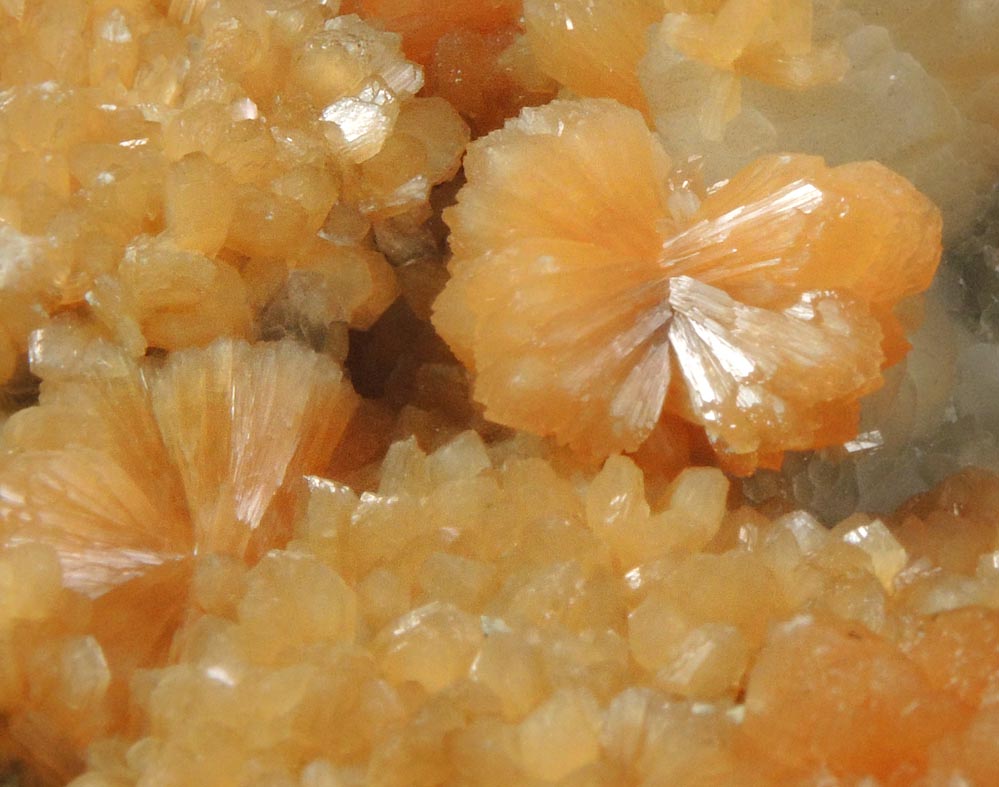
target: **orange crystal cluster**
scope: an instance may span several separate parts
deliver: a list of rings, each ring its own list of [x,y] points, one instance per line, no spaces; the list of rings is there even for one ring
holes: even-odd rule
[[[529,46],[522,29],[522,0],[484,0],[477,2],[462,0],[356,0],[346,5],[374,23],[402,35],[406,55],[426,68],[428,93],[447,99],[462,115],[477,133],[492,131],[524,106],[544,103],[553,97],[556,86],[538,66],[535,54],[538,50]]]
[[[294,334],[308,320],[368,328],[399,292],[396,277],[386,260],[364,240],[370,232],[397,236],[397,245],[417,242],[429,215],[430,188],[454,176],[469,132],[453,108],[439,99],[415,97],[424,82],[422,67],[403,58],[399,36],[379,31],[325,3],[173,3],[167,16],[152,3],[102,4],[74,1],[29,4],[5,12],[0,33],[4,89],[0,103],[0,248],[4,254],[3,310],[0,316],[0,380],[10,379],[30,333],[54,313],[85,307],[135,357],[150,347],[173,350],[206,344],[218,336],[250,339],[284,330]],[[310,282],[312,314],[280,314],[285,324],[274,324],[269,306],[302,279]]]
[[[763,0],[0,0],[0,784],[87,787],[417,787],[511,785],[987,785],[999,782],[999,480],[968,470],[887,517],[858,513],[826,526],[785,499],[755,509],[733,477],[780,464],[783,452],[838,445],[855,437],[861,401],[902,358],[941,255],[942,220],[959,227],[969,201],[932,201],[884,162],[901,160],[923,190],[954,195],[951,153],[962,139],[987,152],[996,104],[972,76],[995,77],[987,36],[969,35],[965,61],[941,51],[928,30],[954,17],[993,19],[988,9],[884,6],[884,20],[917,57],[896,73],[856,55],[892,48],[872,27],[874,3]],[[793,109],[825,90],[856,96],[871,129],[882,73],[895,74],[921,139],[893,159],[894,126],[865,155],[822,155],[829,136],[819,119],[803,135],[775,122],[765,144],[738,144],[764,85]],[[980,154],[968,190],[999,171]],[[784,138],[819,142],[774,148]]]
[[[476,372],[475,394],[492,420],[545,435],[599,456],[638,449],[666,409],[700,425],[733,469],[752,470],[759,462],[779,462],[779,452],[845,442],[856,433],[858,397],[879,387],[883,365],[899,360],[904,332],[891,310],[901,299],[927,288],[939,261],[941,224],[937,209],[903,179],[873,161],[830,168],[819,159],[797,155],[765,157],[706,194],[671,172],[670,161],[640,115],[611,102],[590,100],[526,110],[505,129],[471,146],[464,162],[468,182],[447,217],[451,227],[452,277],[436,305],[436,325],[458,357]]]
[[[52,548],[29,543],[6,549],[1,564],[13,592],[4,597],[10,686],[26,685],[25,694],[6,694],[8,744],[56,783],[79,765],[67,753],[89,741],[87,772],[74,787],[152,783],[234,785],[258,781],[286,785],[592,784],[777,784],[821,778],[889,784],[946,784],[956,775],[984,785],[996,777],[995,699],[999,635],[999,587],[994,520],[998,491],[993,477],[964,476],[900,515],[896,524],[857,515],[829,531],[802,511],[771,520],[748,508],[729,506],[729,484],[717,468],[687,468],[669,485],[646,488],[640,468],[619,456],[581,483],[582,468],[523,435],[485,445],[477,434],[465,431],[426,455],[412,439],[394,444],[382,465],[379,487],[360,495],[344,485],[313,476],[287,548],[269,551],[254,566],[221,551],[192,562],[176,630],[160,658],[131,673],[129,710],[122,710],[113,682],[126,666],[102,642],[116,642],[135,658],[136,638],[150,626],[119,626],[106,595],[90,601],[65,587]],[[163,585],[145,587],[148,615],[166,629]],[[133,580],[133,605],[143,582]]]

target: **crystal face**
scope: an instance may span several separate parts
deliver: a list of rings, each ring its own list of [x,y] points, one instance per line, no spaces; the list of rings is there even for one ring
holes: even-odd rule
[[[3,785],[274,787],[561,785],[990,785],[999,783],[999,349],[998,345],[999,11],[979,0],[122,0],[0,0],[0,781]]]

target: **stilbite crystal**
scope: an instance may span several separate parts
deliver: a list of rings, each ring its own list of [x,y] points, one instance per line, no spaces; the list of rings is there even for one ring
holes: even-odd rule
[[[118,691],[124,691],[132,669],[162,663],[174,631],[183,622],[192,562],[217,552],[248,560],[286,541],[290,533],[287,484],[303,473],[322,469],[340,437],[356,403],[353,392],[334,363],[290,343],[255,346],[221,339],[206,349],[173,354],[164,366],[138,365],[99,340],[66,333],[37,337],[38,372],[61,353],[74,352],[94,359],[103,353],[110,362],[47,379],[40,405],[15,416],[5,425],[0,491],[0,538],[13,557],[36,544],[51,546],[60,560],[64,587],[94,599],[89,646],[115,667]],[[72,707],[85,711],[101,704],[109,676],[98,694],[82,696]],[[54,718],[47,721],[56,733],[77,723]],[[31,713],[31,704],[15,708],[14,714]],[[88,742],[82,733],[76,733],[80,749]]]
[[[819,159],[793,155],[765,157],[707,193],[690,195],[696,207],[690,215],[674,216],[669,208],[669,161],[638,115],[610,101],[553,102],[542,110],[527,110],[506,128],[472,145],[466,160],[467,183],[447,217],[452,230],[452,278],[435,305],[435,325],[458,356],[476,375],[475,394],[492,420],[545,435],[597,456],[640,447],[665,409],[701,426],[729,467],[739,473],[777,461],[781,451],[841,443],[856,434],[857,398],[881,386],[881,368],[904,355],[903,329],[892,311],[899,301],[928,287],[940,257],[940,218],[933,205],[900,177],[871,162],[830,169]]]

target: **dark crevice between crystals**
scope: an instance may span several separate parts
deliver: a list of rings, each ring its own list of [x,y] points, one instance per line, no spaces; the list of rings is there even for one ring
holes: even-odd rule
[[[957,272],[965,306],[964,318],[971,322],[973,331],[986,341],[995,342],[999,339],[999,183],[988,196],[987,207],[972,227],[967,237],[945,256],[945,265]]]
[[[11,413],[37,404],[40,390],[40,379],[31,372],[26,354],[22,354],[18,362],[18,366],[13,377],[0,387],[0,412]],[[4,786],[0,782],[0,787]]]

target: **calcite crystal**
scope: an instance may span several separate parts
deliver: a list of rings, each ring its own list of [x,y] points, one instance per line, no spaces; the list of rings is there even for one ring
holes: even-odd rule
[[[721,4],[738,36],[752,30],[763,36],[760,51],[743,66],[745,55],[730,66],[716,62],[710,27],[696,32],[693,43],[677,35],[677,23],[668,16],[650,34],[649,50],[639,67],[640,80],[656,126],[670,152],[678,156],[705,155],[711,178],[729,177],[760,154],[793,150],[821,155],[834,165],[871,158],[897,170],[938,203],[948,220],[951,237],[958,237],[975,215],[980,200],[992,185],[999,160],[999,126],[968,105],[957,90],[945,90],[929,61],[899,42],[911,20],[912,4],[866,4],[873,11],[865,18],[846,7],[852,3],[744,3],[731,0]],[[938,4],[941,18],[917,26],[936,43],[944,32],[961,29],[959,3]],[[974,50],[974,35],[955,33],[947,52]],[[782,8],[784,24],[749,24],[744,18],[766,19],[761,10],[769,7],[772,15]],[[784,80],[796,76],[799,83],[790,90],[780,81]],[[981,18],[982,29],[993,29],[995,23]],[[890,13],[900,21],[885,29]],[[799,73],[803,61],[813,61]]]
[[[733,785],[991,785],[999,782],[999,420],[995,329],[995,211],[981,199],[999,178],[996,11],[972,0],[0,0],[0,784],[10,787],[407,787]]]

